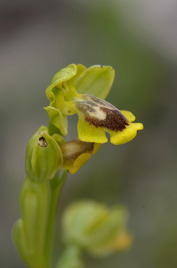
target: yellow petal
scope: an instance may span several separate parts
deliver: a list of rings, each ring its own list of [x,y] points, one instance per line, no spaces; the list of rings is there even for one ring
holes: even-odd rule
[[[80,155],[79,155],[73,163],[69,168],[68,171],[73,174],[74,173],[75,173],[89,160],[92,156],[94,154],[98,151],[101,145],[102,144],[96,144],[95,142],[93,149],[93,151],[91,152],[87,152]]]
[[[79,155],[75,161],[67,165],[64,165],[64,168],[68,171],[73,174],[77,172],[81,167],[82,166],[90,159],[92,155],[90,154],[92,153],[84,153],[80,155],[80,157]]]
[[[131,122],[135,121],[136,117],[129,111],[121,110],[121,113],[126,117],[129,122]]]
[[[90,124],[86,121],[85,121],[84,117],[80,116],[79,117],[77,128],[78,130],[78,136],[81,141],[97,143],[101,143],[99,144],[106,143],[108,141],[106,135],[105,136],[105,131],[104,129],[100,127],[96,127]]]
[[[76,173],[80,168],[83,165],[91,158],[91,156],[97,152],[101,145],[102,144],[96,144],[84,142],[77,140],[72,140],[61,145],[61,149],[63,154],[64,161],[63,166],[65,169],[71,173]]]
[[[95,143],[94,146],[92,153],[93,154],[94,154],[100,149],[101,145],[102,144]]]
[[[118,145],[126,143],[130,141],[137,135],[137,131],[143,129],[143,124],[141,123],[130,123],[126,128],[121,131],[116,132],[110,131],[109,132],[111,136],[110,140],[112,144]]]

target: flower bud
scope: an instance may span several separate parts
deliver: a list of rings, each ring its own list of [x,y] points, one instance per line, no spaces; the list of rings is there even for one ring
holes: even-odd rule
[[[26,155],[26,172],[28,176],[32,179],[36,181],[44,181],[52,179],[58,170],[62,167],[63,159],[61,150],[56,140],[56,139],[48,134],[48,129],[45,127],[41,127],[32,137],[29,141],[27,146]]]
[[[112,253],[116,251],[122,250],[128,248],[131,242],[131,235],[127,232],[126,228],[128,215],[127,210],[122,206],[117,206],[110,209],[103,205],[92,201],[82,201],[71,205],[66,211],[64,215],[63,220],[64,237],[66,244],[74,244],[78,245],[88,251],[94,255],[99,256],[107,255]]]

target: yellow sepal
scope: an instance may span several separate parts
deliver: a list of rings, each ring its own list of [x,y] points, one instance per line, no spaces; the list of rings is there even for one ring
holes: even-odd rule
[[[81,167],[82,166],[90,159],[92,155],[90,154],[92,153],[84,153],[80,155],[80,157],[79,155],[75,161],[67,163],[68,162],[64,163],[64,168],[68,171],[73,174],[77,172]]]

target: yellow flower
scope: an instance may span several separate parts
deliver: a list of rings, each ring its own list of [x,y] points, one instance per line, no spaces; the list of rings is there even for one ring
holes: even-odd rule
[[[65,68],[56,73],[52,80],[51,84],[46,90],[46,94],[50,102],[49,106],[45,108],[47,110],[50,121],[60,132],[65,137],[68,133],[68,124],[67,117],[78,112],[75,105],[75,101],[80,99],[81,100],[84,98],[85,94],[90,94],[104,99],[108,94],[111,88],[114,78],[114,71],[112,67],[108,66],[92,66],[88,68],[80,64],[76,65],[74,64],[70,64]]]
[[[68,171],[71,173],[75,173],[79,170],[81,166],[85,164],[92,156],[94,154],[97,152],[101,145],[99,144],[93,143],[83,142],[79,140],[74,140],[67,142],[62,145],[61,148],[63,155],[63,167]]]
[[[114,69],[109,66],[97,66],[97,65],[87,68],[83,65],[70,64],[65,68],[56,73],[52,80],[51,85],[46,90],[46,94],[50,102],[49,106],[45,108],[47,110],[50,122],[50,128],[55,130],[55,133],[65,137],[68,133],[68,117],[77,113],[78,119],[77,129],[78,133],[78,140],[73,141],[62,144],[62,149],[64,156],[64,166],[69,172],[74,173],[97,151],[101,144],[106,143],[108,140],[106,133],[110,134],[110,142],[113,144],[118,145],[126,143],[132,140],[136,135],[138,130],[143,130],[143,124],[139,123],[133,123],[135,120],[135,116],[130,112],[122,110],[118,110],[116,107],[104,100],[107,96],[111,88],[114,78]],[[54,134],[49,128],[50,134]]]
[[[135,119],[134,115],[130,112],[126,111],[120,111],[114,106],[104,100],[103,99],[108,95],[114,78],[114,71],[112,67],[108,66],[92,66],[88,68],[82,65],[71,64],[59,71],[54,77],[51,84],[46,90],[46,94],[51,104],[46,108],[51,122],[64,136],[68,134],[67,117],[74,114],[78,114],[78,136],[80,140],[85,142],[104,143],[108,141],[105,132],[110,133],[110,142],[117,145],[125,143],[133,139],[136,135],[138,130],[144,129],[142,123],[132,123]]]

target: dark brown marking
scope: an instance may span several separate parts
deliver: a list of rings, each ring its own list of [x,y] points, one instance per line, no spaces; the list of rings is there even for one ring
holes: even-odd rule
[[[101,110],[106,113],[106,117],[104,120],[100,120],[94,117],[89,116],[88,114],[86,115],[85,116],[85,120],[96,127],[103,127],[113,131],[123,131],[121,130],[125,129],[126,125],[128,125],[127,119],[121,114],[121,112],[116,109],[117,110],[111,110],[104,107],[100,107],[100,111]]]
[[[106,128],[113,131],[121,131],[126,128],[127,124],[128,126],[128,121],[124,115],[114,106],[108,102],[106,101],[90,95],[87,95],[87,98],[83,101],[77,103],[77,106],[80,111],[84,114],[85,118],[86,121],[90,124],[96,127],[101,127]],[[97,113],[96,109],[93,108],[98,107],[101,111],[105,113],[106,117],[104,120],[96,117]],[[93,112],[93,115],[89,114],[89,112]],[[95,117],[94,115],[95,112]]]

